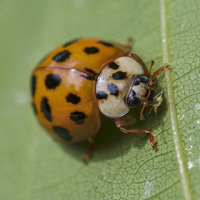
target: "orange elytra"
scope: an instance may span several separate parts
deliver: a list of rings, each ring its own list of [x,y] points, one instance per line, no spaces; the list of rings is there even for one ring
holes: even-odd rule
[[[152,132],[146,129],[126,129],[123,118],[131,108],[142,106],[140,118],[143,119],[143,115],[147,104],[151,104],[155,106],[154,101],[159,98],[153,89],[152,78],[160,74],[158,69],[156,75],[152,74],[150,75],[146,67],[140,58],[135,54],[130,54],[131,45],[129,41],[123,45],[122,44],[110,42],[96,38],[84,38],[68,42],[52,51],[49,55],[45,57],[33,71],[31,77],[31,86],[32,106],[39,121],[48,132],[56,139],[63,142],[70,143],[80,142],[92,138],[98,131],[100,127],[100,112],[104,115],[115,120],[117,126],[122,132],[136,133],[140,134],[145,133],[149,134],[151,144],[154,149],[155,138]]]

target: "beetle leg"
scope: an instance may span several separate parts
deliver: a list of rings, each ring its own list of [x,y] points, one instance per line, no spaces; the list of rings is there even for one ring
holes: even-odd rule
[[[147,101],[144,101],[142,104],[142,108],[140,112],[140,120],[143,120],[144,118],[143,112],[144,113],[145,112],[147,104]]]
[[[124,117],[120,117],[122,118],[118,118],[114,119],[116,125],[122,132],[126,133],[141,134],[149,134],[150,143],[153,149],[155,149],[156,139],[155,141],[155,136],[150,130],[146,129],[139,128],[131,129],[126,129],[125,126],[126,126],[125,119]]]
[[[93,151],[94,151],[95,142],[95,138],[94,137],[90,137],[88,140],[89,144],[89,146],[87,150],[83,156],[83,163],[87,165],[88,164],[88,160],[89,160],[91,156]]]
[[[128,37],[126,40],[124,47],[125,46],[129,48],[129,53],[132,49],[133,45],[133,38],[132,37]]]
[[[171,66],[166,64],[165,65],[156,70],[152,75],[152,77],[154,77],[158,76],[160,72],[163,72],[165,68],[169,68]]]

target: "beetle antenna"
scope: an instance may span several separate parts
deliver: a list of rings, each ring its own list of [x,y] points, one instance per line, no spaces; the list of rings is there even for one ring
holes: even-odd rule
[[[150,79],[152,79],[153,74],[152,73],[152,69],[154,65],[154,61],[152,59],[150,69]]]
[[[154,62],[152,59],[150,69],[150,78],[149,87],[153,87],[155,85],[155,81],[151,78],[153,77],[152,70],[153,65],[154,67]]]

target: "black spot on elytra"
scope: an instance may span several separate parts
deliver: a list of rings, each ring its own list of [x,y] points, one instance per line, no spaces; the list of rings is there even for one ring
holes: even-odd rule
[[[77,104],[80,103],[80,99],[81,100],[79,96],[75,95],[76,94],[69,93],[66,98],[67,102],[69,102],[73,104]]]
[[[76,112],[71,113],[70,118],[72,120],[75,122],[77,123],[75,124],[82,125],[84,122],[85,117],[86,119],[86,114],[85,116],[84,112],[80,112],[76,111]]]
[[[76,38],[78,39],[75,39],[65,43],[63,46],[64,47],[66,47],[72,44],[73,43],[74,43],[80,39],[81,38]]]
[[[113,95],[118,96],[119,90],[119,88],[115,85],[113,84],[109,84],[108,87],[107,87],[111,95]]]
[[[53,74],[49,74],[48,76],[47,74],[45,81],[45,85],[47,88],[48,89],[54,89],[58,86],[59,86],[62,80],[59,75]]]
[[[105,41],[101,40],[98,42],[104,45],[109,47],[113,47],[114,45],[115,44]]]
[[[53,59],[55,62],[65,62],[68,58],[69,60],[69,58],[71,54],[68,50],[65,50],[61,52],[54,56]]]
[[[101,91],[98,91],[97,96],[96,94],[97,99],[101,100],[102,99],[107,99],[107,95],[108,96],[105,92]]]
[[[64,140],[69,141],[73,140],[72,139],[72,137],[69,132],[68,129],[58,126],[53,126],[52,128],[57,135]]]
[[[36,106],[34,102],[32,102],[32,107],[35,115],[37,115],[37,111]]]
[[[119,64],[118,66],[115,62],[111,62],[110,64],[109,62],[108,68],[111,68],[115,70],[119,68]]]
[[[44,97],[41,102],[41,110],[43,113],[46,119],[51,122],[52,121],[51,112],[51,108],[48,102],[48,99],[45,97]]]
[[[36,76],[32,76],[31,79],[31,93],[32,97],[34,97],[36,89],[36,79],[37,81]]]
[[[141,100],[138,98],[134,96],[136,95],[135,91],[131,90],[131,91],[127,99],[127,105],[132,108],[132,107],[136,107],[140,105],[141,105]]]
[[[95,54],[99,52],[99,49],[96,47],[85,47],[84,52],[88,54]]]
[[[117,72],[112,74],[112,78],[116,80],[120,80],[125,79],[127,78],[126,74],[128,73],[125,72],[119,71]]]

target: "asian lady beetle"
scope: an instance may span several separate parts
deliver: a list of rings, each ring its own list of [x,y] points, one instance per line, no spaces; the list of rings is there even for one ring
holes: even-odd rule
[[[151,131],[146,129],[126,129],[125,126],[124,116],[129,112],[130,108],[141,106],[140,118],[144,119],[143,115],[146,105],[150,103],[156,108],[156,104],[153,103],[157,97],[155,91],[153,90],[154,82],[152,78],[158,75],[167,65],[160,68],[153,74],[151,74],[152,63],[149,73],[143,61],[135,54],[128,54],[131,48],[130,41],[123,45],[109,42],[95,38],[84,38],[68,42],[54,50],[43,60],[39,64],[32,73],[31,78],[31,84],[32,106],[39,121],[50,134],[57,140],[68,143],[74,143],[83,141],[88,139],[93,141],[91,138],[97,133],[100,127],[100,112],[106,116],[114,119],[117,126],[122,132],[139,134],[146,133],[150,135],[150,144],[154,149],[155,137]],[[93,142],[83,158],[85,163],[93,149]],[[161,103],[163,98],[159,97]]]

